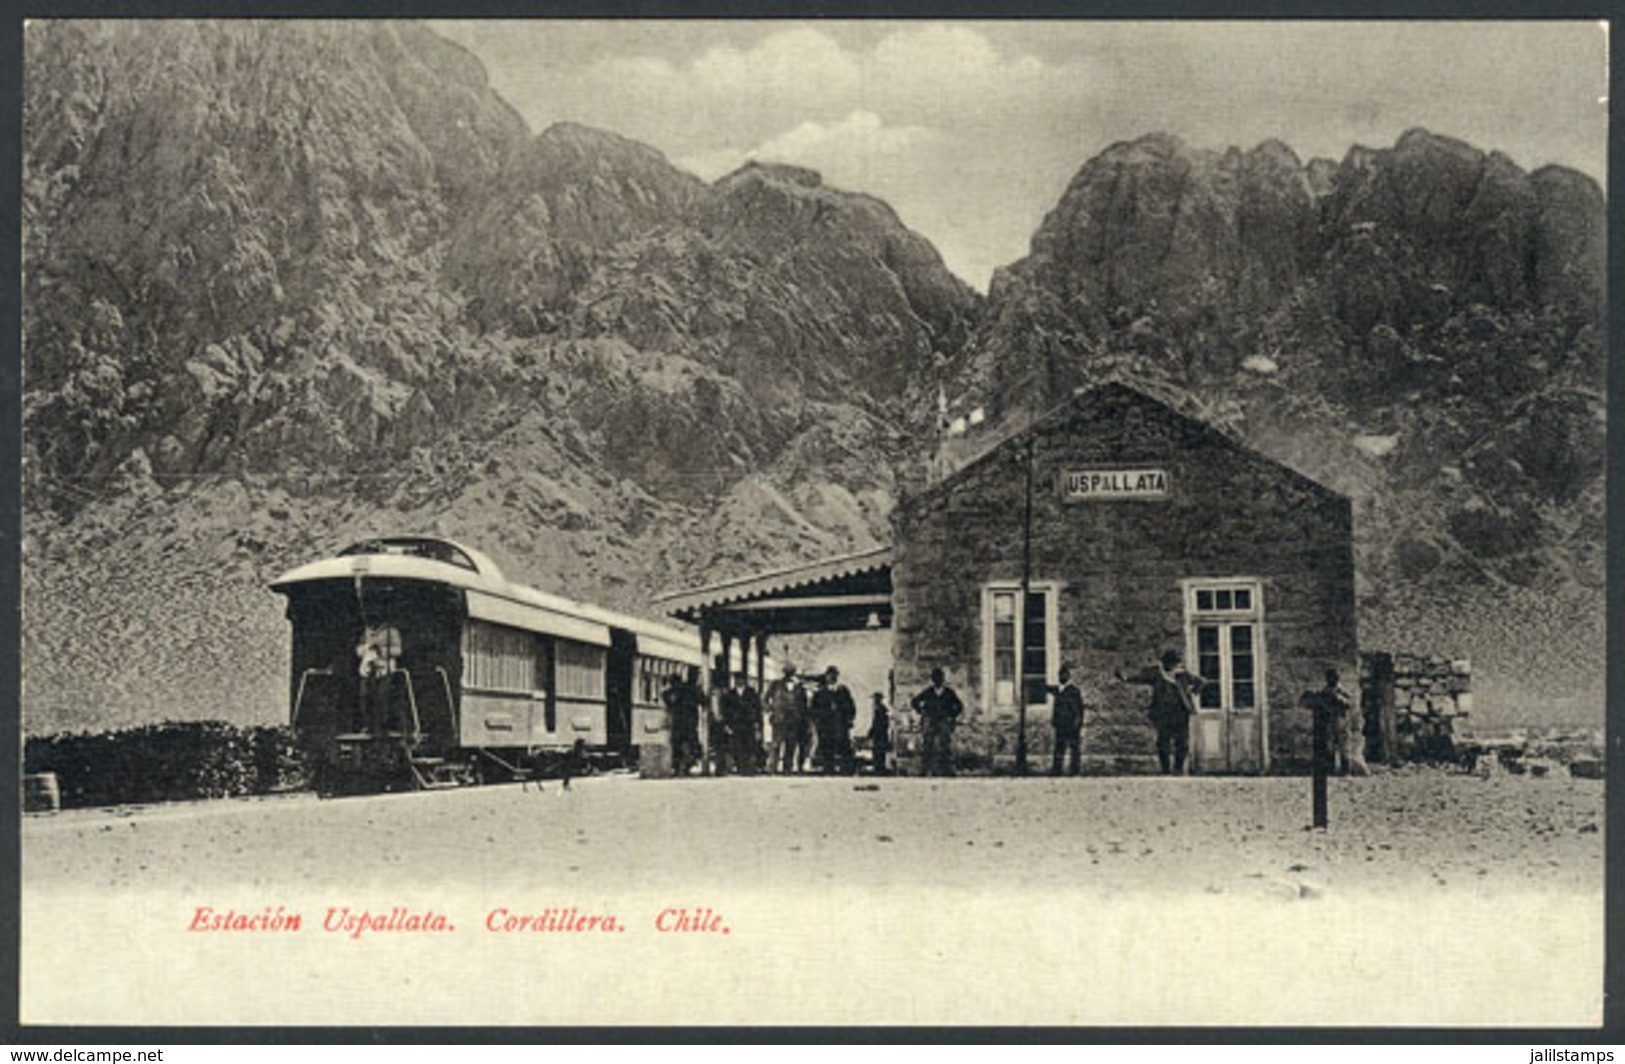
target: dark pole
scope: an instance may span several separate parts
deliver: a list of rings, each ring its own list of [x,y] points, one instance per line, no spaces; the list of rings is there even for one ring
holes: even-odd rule
[[[700,633],[702,664],[700,671],[700,682],[701,704],[698,710],[699,719],[696,723],[700,741],[701,776],[711,776],[709,708],[713,683],[714,660],[711,654],[712,631],[710,618],[702,613]]]
[[[1016,775],[1028,775],[1028,752],[1026,718],[1027,693],[1025,672],[1027,647],[1028,600],[1031,574],[1031,552],[1034,437],[1029,436],[1026,447],[1023,559],[1020,600],[1021,620],[1021,639],[1017,651],[1018,733],[1016,751]]]
[[[1329,707],[1317,704],[1314,711],[1313,724],[1312,816],[1314,828],[1328,828],[1328,768],[1331,761]]]

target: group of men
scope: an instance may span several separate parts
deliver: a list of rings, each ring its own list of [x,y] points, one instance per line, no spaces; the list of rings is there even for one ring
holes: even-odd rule
[[[819,774],[854,773],[858,770],[851,734],[856,715],[855,701],[833,665],[827,668],[810,694],[792,666],[785,666],[783,677],[769,684],[764,701],[739,673],[719,700],[719,712],[712,720],[712,746],[717,774],[774,771],[785,775],[805,772],[809,756]],[[1207,681],[1182,666],[1179,652],[1170,649],[1154,665],[1132,674],[1114,670],[1117,681],[1151,688],[1147,716],[1155,731],[1157,760],[1162,774],[1183,775],[1188,756],[1190,719]],[[909,701],[920,718],[925,775],[954,775],[953,733],[965,708],[940,667],[931,670],[931,683]],[[1086,703],[1068,665],[1061,666],[1057,684],[1046,688],[1053,700],[1051,723],[1054,735],[1051,775],[1079,774]],[[686,680],[671,677],[663,697],[671,723],[674,772],[687,776],[702,759],[697,726],[704,701],[693,669]],[[1348,725],[1352,703],[1335,670],[1328,670],[1326,688],[1305,695],[1302,703],[1326,718],[1330,751],[1339,771],[1361,773],[1364,761],[1349,754]],[[887,773],[892,745],[889,708],[878,692],[875,696],[869,736],[874,772]],[[771,752],[763,746],[763,703],[774,741]]]
[[[1114,673],[1120,682],[1142,684],[1152,688],[1148,716],[1156,732],[1156,747],[1160,770],[1165,774],[1182,774],[1188,754],[1189,719],[1195,709],[1194,700],[1206,681],[1181,667],[1179,654],[1171,649],[1163,654],[1159,664],[1134,674]],[[911,705],[922,716],[925,770],[927,775],[949,775],[953,774],[952,732],[963,707],[957,695],[946,685],[942,668],[932,669],[931,685],[913,698]],[[1081,690],[1073,679],[1070,665],[1062,665],[1058,672],[1058,684],[1045,688],[1052,699],[1051,727],[1054,733],[1051,774],[1060,776],[1064,766],[1071,775],[1080,774],[1085,705]]]
[[[954,758],[952,750],[952,733],[963,710],[963,702],[946,682],[944,669],[932,668],[931,683],[911,700],[911,708],[920,714],[923,737],[924,774],[932,776],[954,775]],[[1080,769],[1082,731],[1084,720],[1084,704],[1081,691],[1072,681],[1070,666],[1062,666],[1058,673],[1059,684],[1046,689],[1054,700],[1052,723],[1055,733],[1052,774],[1060,775],[1064,754],[1070,752],[1070,770],[1075,776]]]
[[[1158,665],[1128,676],[1117,670],[1117,680],[1151,687],[1148,717],[1156,732],[1156,750],[1162,773],[1183,774],[1188,753],[1189,723],[1203,689],[1212,682],[1181,667],[1179,652],[1170,649],[1164,652]],[[1326,669],[1324,688],[1303,694],[1300,703],[1313,711],[1322,740],[1317,740],[1315,758],[1326,762],[1326,768],[1347,774],[1363,775],[1367,772],[1356,731],[1351,731],[1355,717],[1352,697],[1342,686],[1337,669]],[[1059,746],[1056,755],[1057,771],[1060,763]]]
[[[1187,751],[1187,736],[1192,692],[1199,690],[1202,682],[1178,666],[1178,655],[1171,651],[1163,656],[1162,667],[1128,677],[1118,670],[1119,681],[1151,684],[1153,690],[1149,715],[1157,731],[1158,758],[1163,772],[1182,772]],[[957,694],[946,683],[943,668],[932,668],[930,685],[913,698],[910,706],[921,715],[924,770],[930,776],[953,775],[952,733],[964,708]],[[1085,705],[1081,689],[1073,680],[1069,664],[1058,669],[1058,684],[1045,688],[1053,700],[1051,722],[1054,735],[1051,775],[1061,775],[1064,764],[1071,775],[1080,774]]]
[[[833,664],[811,685],[801,680],[793,666],[785,665],[783,676],[769,684],[765,696],[759,695],[743,673],[736,674],[717,700],[717,712],[709,717],[713,772],[719,775],[775,772],[784,775],[806,773],[809,760],[819,774],[853,774],[859,769],[851,733],[857,717],[856,703]],[[685,678],[669,677],[662,697],[671,725],[673,771],[680,776],[689,775],[703,760],[698,725],[706,697],[698,687],[696,669]],[[882,695],[875,694],[869,733],[872,769],[878,773],[886,773],[891,749],[889,710]],[[771,727],[772,747],[765,745],[764,722]]]

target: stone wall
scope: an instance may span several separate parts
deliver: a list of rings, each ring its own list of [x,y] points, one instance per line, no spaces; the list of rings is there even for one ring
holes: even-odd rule
[[[1154,736],[1145,718],[1148,690],[1115,682],[1113,669],[1133,672],[1153,663],[1165,648],[1186,649],[1182,579],[1252,577],[1262,581],[1264,674],[1272,761],[1291,764],[1309,756],[1309,713],[1298,705],[1302,692],[1320,687],[1328,666],[1354,677],[1357,667],[1351,513],[1347,500],[1125,386],[1110,385],[1081,396],[931,489],[900,501],[893,518],[894,653],[900,707],[939,664],[962,694],[974,723],[963,731],[964,743],[1013,748],[1014,719],[989,719],[982,667],[983,586],[1021,580],[1027,440],[1033,441],[1031,581],[1058,586],[1059,662],[1071,663],[1089,708],[1086,749],[1105,760],[1151,757]],[[1164,498],[1063,502],[1058,480],[1066,470],[1082,466],[1149,466],[1168,471],[1170,488]],[[1029,712],[1030,747],[1048,751],[1048,712]]]
[[[1472,712],[1471,674],[1470,660],[1404,653],[1371,652],[1362,655],[1361,686],[1365,701],[1372,709],[1365,722],[1367,758],[1372,760],[1427,759],[1453,759],[1454,737],[1458,721]]]

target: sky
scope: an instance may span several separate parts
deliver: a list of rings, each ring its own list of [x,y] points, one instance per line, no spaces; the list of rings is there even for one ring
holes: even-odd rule
[[[759,21],[554,21],[432,22],[435,29],[481,57],[494,87],[538,132],[557,121],[575,121],[616,132],[656,147],[678,166],[711,181],[751,158],[812,167],[832,186],[878,195],[938,247],[950,269],[983,291],[994,268],[1025,256],[1032,233],[1082,165],[1111,144],[1161,130],[1200,148],[1250,147],[1273,136],[1303,157],[1341,158],[1351,146],[1390,147],[1406,129],[1421,127],[1503,152],[1527,170],[1556,162],[1605,179],[1607,127],[1607,34],[1597,22]]]

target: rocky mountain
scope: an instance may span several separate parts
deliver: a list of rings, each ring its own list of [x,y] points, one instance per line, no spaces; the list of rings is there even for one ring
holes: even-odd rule
[[[33,22],[24,36],[24,709],[30,732],[197,716],[267,722],[283,715],[286,628],[268,578],[368,534],[417,529],[477,543],[518,580],[637,611],[653,591],[883,543],[898,482],[920,468],[939,389],[991,411],[983,442],[1091,381],[1125,375],[1356,498],[1365,643],[1472,655],[1491,692],[1535,713],[1592,717],[1601,704],[1603,199],[1592,181],[1556,167],[1525,174],[1504,157],[1419,131],[1386,148],[1304,163],[1281,143],[1212,153],[1154,134],[1089,160],[1034,236],[1030,256],[999,271],[984,301],[884,204],[793,167],[751,164],[709,185],[616,134],[564,123],[532,135],[468,54],[411,22]]]
[[[1525,173],[1504,156],[1416,129],[1385,150],[1353,148],[1341,162],[1301,159],[1279,142],[1221,152],[1194,149],[1164,134],[1116,145],[1084,165],[1032,239],[1030,256],[996,273],[982,323],[953,365],[962,406],[985,405],[989,439],[1089,382],[1122,375],[1150,386],[1356,500],[1363,644],[1370,647],[1410,646],[1474,659],[1495,701],[1561,715],[1599,710],[1604,659],[1604,202],[1594,181],[1558,166]]]
[[[513,577],[568,594],[641,610],[650,593],[701,572],[734,573],[760,563],[871,545],[885,535],[903,399],[917,375],[967,335],[978,298],[878,200],[828,188],[810,171],[752,165],[708,187],[647,147],[583,126],[557,125],[535,136],[491,90],[474,58],[412,23],[362,22],[39,22],[28,27],[25,135],[25,703],[30,731],[177,716],[275,720],[282,712],[286,627],[264,582],[281,569],[382,530],[423,529],[464,538],[490,551]]]

